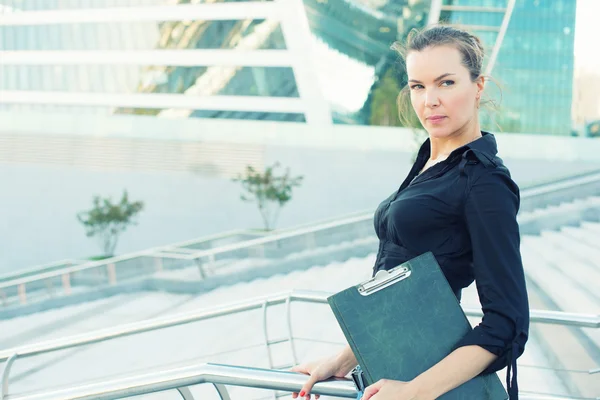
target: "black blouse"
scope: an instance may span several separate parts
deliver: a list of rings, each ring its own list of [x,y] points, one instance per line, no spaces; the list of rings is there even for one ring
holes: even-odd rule
[[[495,372],[507,366],[507,388],[511,400],[518,399],[516,360],[523,352],[528,337],[529,319],[529,306],[521,257],[519,228],[516,219],[520,201],[519,190],[497,153],[496,141],[492,134],[482,131],[482,137],[452,152],[446,160],[432,166],[419,175],[430,155],[430,140],[424,143],[408,176],[398,190],[379,205],[374,218],[375,229],[380,242],[373,274],[382,269],[388,269],[428,251],[433,253],[459,301],[461,290],[475,281],[483,312],[482,322],[466,335],[456,346],[479,345],[499,357],[482,374]]]

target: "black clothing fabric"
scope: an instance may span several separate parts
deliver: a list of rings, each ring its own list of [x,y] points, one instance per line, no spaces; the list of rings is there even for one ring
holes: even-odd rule
[[[516,217],[520,202],[519,190],[497,153],[497,145],[493,134],[482,131],[482,137],[453,151],[448,158],[419,174],[430,156],[429,138],[422,146],[410,173],[397,191],[379,205],[374,216],[375,229],[380,242],[373,275],[380,269],[390,269],[429,250],[433,253],[458,299],[462,289],[475,281],[483,312],[482,322],[466,335],[456,346],[478,345],[499,357],[482,374],[493,373],[507,366],[507,389],[511,400],[518,399],[516,359],[523,353],[529,330],[529,305],[520,251],[520,235]]]

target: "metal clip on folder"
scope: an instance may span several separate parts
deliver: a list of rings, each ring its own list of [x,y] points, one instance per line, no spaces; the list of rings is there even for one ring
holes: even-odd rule
[[[367,296],[400,281],[408,278],[411,274],[410,268],[406,266],[398,266],[388,271],[384,270],[381,270],[376,273],[374,277],[363,283],[358,286],[358,291],[362,296]]]

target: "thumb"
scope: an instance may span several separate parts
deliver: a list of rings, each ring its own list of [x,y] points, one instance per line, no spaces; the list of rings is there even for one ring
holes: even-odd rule
[[[386,383],[386,379],[382,379],[377,382],[371,385],[366,388],[361,399],[362,400],[368,400],[376,394],[378,393],[382,386]]]
[[[306,365],[302,364],[301,365],[297,365],[292,367],[290,370],[290,371],[305,374],[310,374],[310,373]]]
[[[306,381],[301,390],[299,394],[300,397],[304,397],[308,395],[312,389],[317,380],[314,376],[311,375],[307,381]]]

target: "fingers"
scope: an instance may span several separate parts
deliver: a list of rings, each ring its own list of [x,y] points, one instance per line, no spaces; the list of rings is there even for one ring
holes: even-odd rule
[[[295,392],[293,393],[292,394],[292,398],[294,399],[298,398],[299,394],[300,393]],[[315,395],[315,400],[318,400],[320,397],[320,395]],[[310,394],[304,396],[308,399],[310,399]]]
[[[311,399],[311,395],[309,394],[307,394],[304,396],[305,400],[309,400]],[[298,396],[298,393],[293,393],[292,396],[295,400]],[[315,400],[318,400],[320,397],[320,395],[315,395]]]
[[[307,399],[305,400],[310,400],[311,396],[310,397],[310,392],[316,382],[316,379],[312,376],[309,377],[309,378],[303,386],[299,394],[300,397],[304,397]]]
[[[380,380],[374,384],[367,387],[364,392],[362,397],[361,400],[368,400],[378,393],[382,386],[386,383],[386,379],[382,379]]]
[[[290,371],[305,374],[310,374],[305,364],[301,364],[299,365],[293,366],[290,370]],[[298,392],[293,392],[292,394],[292,398],[294,399],[298,398],[299,394]]]
[[[379,389],[373,388],[366,388],[364,392],[362,397],[361,400],[367,400],[371,399],[374,395],[378,393]]]
[[[297,365],[291,368],[290,371],[304,374],[309,375],[308,379],[303,386],[299,393],[292,393],[292,398],[295,399],[299,397],[301,398],[303,397],[307,400],[311,400],[311,395],[310,393],[314,385],[319,380],[318,376],[321,374],[316,373],[315,377],[315,366],[310,363],[307,364],[303,364]],[[317,400],[320,398],[320,395],[314,395],[314,399]]]
[[[292,398],[295,399],[299,396],[299,393],[292,393]],[[305,394],[306,399],[310,400],[310,394]],[[318,400],[320,397],[320,395],[315,395],[315,400]]]

